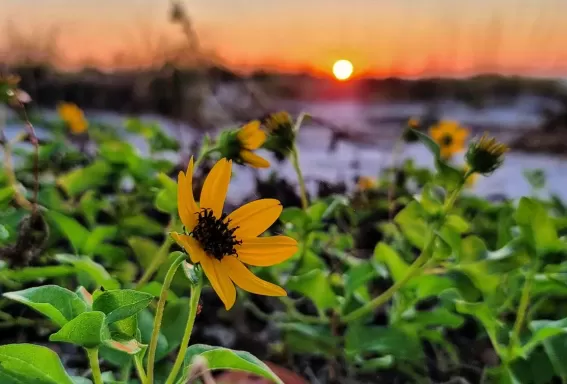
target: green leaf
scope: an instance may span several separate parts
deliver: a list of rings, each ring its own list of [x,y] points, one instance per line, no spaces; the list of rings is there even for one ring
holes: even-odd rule
[[[14,194],[14,190],[11,186],[7,186],[9,187],[0,188],[0,207],[3,207],[8,204],[11,200]]]
[[[317,223],[321,221],[328,207],[326,203],[322,201],[318,201],[309,206],[307,210],[307,214],[313,223]]]
[[[391,276],[394,281],[398,281],[402,279],[406,274],[409,267],[408,265],[401,257],[396,251],[386,244],[380,241],[377,245],[374,251],[374,258],[377,262],[385,264],[387,266]]]
[[[306,229],[311,220],[305,211],[297,207],[288,207],[283,210],[279,218],[280,221],[285,224],[287,228],[301,232]]]
[[[153,241],[146,238],[140,237],[130,237],[127,241],[130,246],[134,252],[137,260],[144,268],[147,268],[152,262],[159,250],[159,246]]]
[[[428,311],[416,312],[408,319],[424,328],[435,326],[436,327],[452,328],[455,329],[461,327],[464,322],[464,318],[450,311],[446,308],[438,307]]]
[[[349,269],[345,275],[345,288],[347,297],[353,294],[358,288],[362,286],[370,280],[377,275],[376,271],[371,263],[363,263]]]
[[[421,194],[417,197],[421,205],[425,211],[429,214],[434,216],[441,212],[443,206],[442,197],[437,194],[433,184],[427,183],[423,188]]]
[[[80,253],[83,249],[90,234],[90,232],[76,220],[72,218],[52,210],[46,212],[47,218],[58,227],[65,236],[68,239],[76,253]]]
[[[73,384],[71,377],[67,374],[57,354],[48,348],[41,346],[30,344],[10,344],[0,346],[0,381],[3,384],[22,384],[26,383],[45,384]]]
[[[319,309],[323,309],[332,308],[338,305],[338,299],[331,286],[329,279],[328,273],[321,270],[317,269],[298,276],[292,276],[287,283],[287,288],[302,294],[310,298]]]
[[[153,330],[154,316],[147,308],[138,314],[138,325],[140,332],[140,336],[141,342],[145,344],[149,344],[150,342]],[[158,341],[156,351],[156,362],[166,357],[169,352],[168,343],[167,339],[160,330],[158,337]]]
[[[191,364],[195,357],[199,356],[205,358],[207,362],[207,366],[209,370],[230,370],[247,372],[267,379],[278,384],[284,383],[272,372],[268,366],[250,353],[243,351],[238,351],[220,347],[216,347],[200,344],[189,346],[185,356],[183,372],[188,372],[190,368]]]
[[[93,303],[93,310],[103,312],[106,316],[106,322],[109,324],[131,317],[147,307],[153,298],[151,294],[128,289],[120,289],[118,290],[109,290],[104,292],[96,298]]]
[[[532,199],[522,197],[517,208],[515,216],[516,221],[526,235],[531,241],[534,248],[540,256],[550,251],[554,251],[564,246],[558,239],[557,232],[553,221],[544,207],[539,203]]]
[[[109,240],[116,238],[118,231],[118,226],[112,226],[100,225],[95,228],[88,237],[81,251],[87,255],[91,255],[95,254],[97,250],[104,241]]]
[[[2,242],[8,239],[10,235],[8,231],[5,227],[5,226],[0,224],[0,242]]]
[[[461,216],[455,214],[451,214],[446,217],[445,225],[451,227],[452,229],[460,234],[462,234],[468,231],[470,227],[469,223],[464,220]]]
[[[90,379],[80,376],[72,376],[71,378],[74,384],[92,384],[92,382]]]
[[[92,348],[99,347],[102,343],[110,338],[109,331],[105,324],[105,313],[98,311],[93,311],[91,312],[84,312],[66,324],[57,332],[51,335],[49,339],[51,341],[72,343],[87,348]]]
[[[74,197],[85,191],[98,188],[106,183],[108,178],[112,171],[111,166],[106,162],[102,160],[97,160],[92,164],[84,168],[79,168],[59,177],[56,183],[63,188],[70,196]]]
[[[487,304],[483,302],[473,303],[466,302],[462,300],[455,300],[455,309],[460,313],[472,316],[480,322],[490,336],[492,340],[497,340],[497,336],[503,325],[498,319],[495,313],[489,308]],[[502,348],[499,344],[494,346],[497,352]]]
[[[59,326],[63,326],[69,321],[85,311],[87,308],[86,304],[73,292],[61,287],[54,285],[47,285],[43,286],[13,292],[5,293],[4,296],[10,299],[26,305],[32,308],[50,319]]]
[[[549,339],[556,336],[567,333],[567,318],[555,321],[545,320],[535,320],[530,322],[529,327],[532,331],[532,334],[526,343],[522,347],[524,355],[528,355],[531,351],[544,342]]]
[[[65,263],[72,264],[79,270],[83,272],[94,282],[96,286],[101,286],[108,290],[120,288],[120,284],[114,279],[110,275],[103,266],[84,256],[80,257],[64,254],[59,254],[54,257],[60,262]]]
[[[276,325],[284,331],[284,338],[286,346],[293,352],[299,354],[306,354],[323,356],[336,355],[339,353],[337,348],[338,342],[338,338],[332,335],[329,326],[319,326],[300,323],[280,323]]]
[[[401,231],[411,244],[420,249],[423,249],[428,231],[428,225],[423,219],[425,212],[418,202],[414,200],[412,201],[403,209],[397,214],[394,220],[400,227]]]
[[[358,354],[371,352],[383,355],[390,355],[405,360],[414,361],[423,359],[424,355],[419,338],[413,336],[397,328],[391,326],[387,327],[373,326],[362,326],[357,324],[348,327],[345,337],[345,352],[349,355],[353,356]]]

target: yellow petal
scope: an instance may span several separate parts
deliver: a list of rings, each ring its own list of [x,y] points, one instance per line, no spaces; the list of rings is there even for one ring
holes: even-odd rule
[[[240,238],[249,238],[258,236],[270,227],[278,218],[281,213],[283,208],[280,202],[275,199],[261,199],[246,204],[229,214],[226,219],[228,223],[229,228],[236,228],[235,235]]]
[[[260,127],[260,122],[259,120],[255,120],[250,122],[245,125],[238,131],[237,135],[238,139],[242,142],[246,141],[248,138],[255,134],[255,132],[259,131]]]
[[[265,141],[266,139],[266,135],[264,131],[260,130],[256,130],[249,136],[245,139],[241,141],[242,146],[246,149],[250,150],[254,150],[259,148]]]
[[[206,256],[204,251],[200,245],[197,240],[187,235],[178,233],[172,231],[171,236],[179,245],[183,247],[190,256],[191,260],[194,264],[201,262]]]
[[[236,297],[236,290],[226,270],[221,263],[221,262],[213,257],[206,255],[201,261],[201,266],[211,285],[225,306],[226,310],[229,310],[234,304]]]
[[[298,245],[295,239],[285,236],[275,236],[271,237],[264,237],[243,239],[241,245],[234,246],[238,255],[238,259],[245,264],[256,266],[271,266],[282,262],[288,259],[298,251]]]
[[[188,232],[191,232],[197,223],[197,214],[198,210],[195,203],[192,190],[192,181],[188,181],[184,173],[181,170],[178,175],[178,197],[177,195],[178,211],[179,215],[183,224],[186,228]],[[189,178],[191,179],[191,174],[189,174]]]
[[[267,296],[287,296],[286,291],[282,288],[259,278],[251,272],[235,257],[231,256],[227,256],[222,259],[221,263],[222,263],[230,278],[233,282],[241,288],[249,292]]]
[[[266,168],[270,167],[270,162],[265,159],[248,150],[241,150],[240,152],[240,156],[244,162],[255,168]]]
[[[211,209],[216,218],[220,218],[230,181],[232,165],[232,161],[227,161],[224,157],[215,164],[206,178],[200,196],[200,208]]]

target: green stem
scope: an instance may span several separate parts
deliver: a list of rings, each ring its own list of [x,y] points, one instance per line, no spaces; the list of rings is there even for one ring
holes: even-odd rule
[[[175,362],[171,371],[166,381],[166,384],[170,384],[174,383],[184,361],[190,338],[196,318],[203,281],[202,275],[200,275],[199,280],[196,285],[192,285],[191,289],[190,306],[190,310],[185,330]]]
[[[389,288],[380,295],[364,305],[343,317],[342,321],[346,323],[354,321],[382,306],[392,298],[396,292],[406,285],[408,281],[422,272],[422,268],[430,259],[432,255],[435,242],[437,236],[436,232],[443,225],[445,217],[452,207],[462,188],[462,184],[453,191],[444,204],[442,217],[436,223],[432,224],[428,235],[428,239],[422,251],[416,260],[409,267],[404,277]]]
[[[147,381],[147,376],[142,363],[142,359],[137,355],[135,356],[134,357],[134,362],[138,377],[143,384]]]
[[[86,348],[86,350],[92,374],[94,384],[103,384],[102,376],[99,363],[98,354],[98,348]]]
[[[169,234],[170,229],[175,226],[176,220],[172,218],[168,227],[165,234],[165,238],[156,255],[149,266],[144,272],[144,273],[140,279],[136,284],[135,289],[139,289],[149,281],[153,275],[166,260],[169,254],[169,250],[174,242],[174,241]]]
[[[187,255],[183,254],[176,259],[171,265],[168,270],[165,278],[162,287],[157,307],[153,326],[153,330],[150,342],[148,355],[147,368],[147,377],[146,384],[153,384],[154,376],[154,367],[157,344],[166,301],[167,299],[169,288],[177,270],[181,263],[186,259]]]
[[[520,301],[515,321],[510,339],[510,342],[508,348],[508,354],[507,359],[511,361],[510,356],[511,358],[514,348],[519,344],[519,336],[523,326],[525,317],[528,309],[530,298],[531,289],[533,281],[537,268],[532,267],[527,276],[522,290]]]
[[[292,164],[297,175],[300,191],[300,196],[303,210],[304,209],[305,211],[308,207],[308,202],[305,182],[301,168],[299,162],[299,151],[298,146],[294,144],[291,155],[292,155],[291,160]]]

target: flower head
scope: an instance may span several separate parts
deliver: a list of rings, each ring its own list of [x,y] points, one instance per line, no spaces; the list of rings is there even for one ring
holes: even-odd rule
[[[296,136],[296,133],[294,129],[294,123],[292,117],[288,112],[281,111],[272,114],[263,120],[263,124],[269,132],[269,136],[267,142],[265,143],[265,147],[273,152],[281,160],[285,159],[290,154],[293,149]]]
[[[260,148],[266,139],[266,134],[260,128],[260,121],[256,120],[248,123],[238,130],[226,131],[221,137],[219,147],[220,151],[225,158],[229,159],[241,164],[247,164],[256,168],[267,168],[271,165],[267,160],[257,155],[252,151]]]
[[[504,154],[510,149],[504,144],[500,143],[494,138],[489,136],[485,133],[480,139],[475,142],[470,144],[465,157],[468,165],[472,171],[485,175],[490,174],[500,166],[504,159]]]
[[[62,103],[58,105],[58,113],[60,117],[68,126],[72,133],[76,134],[80,134],[86,131],[88,127],[88,121],[85,119],[83,111],[76,105],[72,103]]]
[[[403,135],[403,139],[408,143],[415,142],[418,140],[418,136],[411,130],[413,129],[418,130],[422,127],[421,126],[419,119],[412,117],[407,122]]]
[[[297,241],[287,236],[257,237],[276,221],[282,211],[281,203],[274,199],[261,199],[248,203],[229,214],[222,213],[231,175],[232,162],[223,158],[214,165],[204,182],[200,197],[200,206],[195,201],[192,190],[193,159],[190,160],[186,173],[180,171],[178,179],[178,209],[181,220],[185,227],[186,234],[172,233],[172,237],[186,250],[194,264],[200,264],[212,287],[223,302],[227,310],[233,306],[236,298],[235,284],[248,292],[269,296],[285,296],[286,292],[280,287],[256,277],[244,264],[255,266],[269,266],[284,262],[298,250]]]
[[[365,176],[359,176],[357,186],[359,190],[364,191],[374,188],[377,184],[377,181],[373,178]]]
[[[21,80],[19,76],[13,75],[8,75],[4,76],[0,74],[0,102],[6,102],[12,105],[17,105],[20,103],[27,103],[31,101],[31,98],[29,94],[19,88],[18,85]]]
[[[449,159],[455,154],[464,149],[467,136],[468,137],[469,133],[468,129],[461,127],[456,121],[442,121],[430,129],[431,136],[440,147],[440,154],[443,159]]]

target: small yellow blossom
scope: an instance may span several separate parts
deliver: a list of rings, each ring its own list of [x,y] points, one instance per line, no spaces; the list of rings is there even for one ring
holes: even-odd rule
[[[442,158],[446,160],[451,158],[455,154],[463,150],[465,146],[465,141],[469,134],[468,129],[462,127],[455,121],[444,120],[440,122],[430,129],[430,135],[440,147],[440,154]]]
[[[357,186],[359,190],[364,191],[372,189],[376,187],[377,183],[376,179],[366,176],[359,176]]]
[[[88,121],[85,119],[83,111],[76,105],[72,103],[62,103],[58,105],[57,111],[60,117],[66,123],[73,134],[79,134],[83,133],[87,130],[88,126]]]
[[[292,256],[298,249],[297,241],[287,236],[258,237],[277,220],[282,211],[282,204],[277,199],[261,199],[248,203],[229,214],[222,213],[232,171],[232,162],[223,158],[215,164],[206,178],[203,185],[198,206],[194,198],[192,189],[193,159],[191,158],[186,173],[180,172],[178,178],[178,209],[181,220],[185,227],[186,234],[172,233],[172,237],[186,250],[194,264],[200,264],[212,287],[223,302],[227,310],[233,306],[236,298],[235,284],[248,292],[269,296],[287,296],[286,291],[278,286],[263,280],[254,275],[244,264],[255,266],[270,266],[283,262]]]

